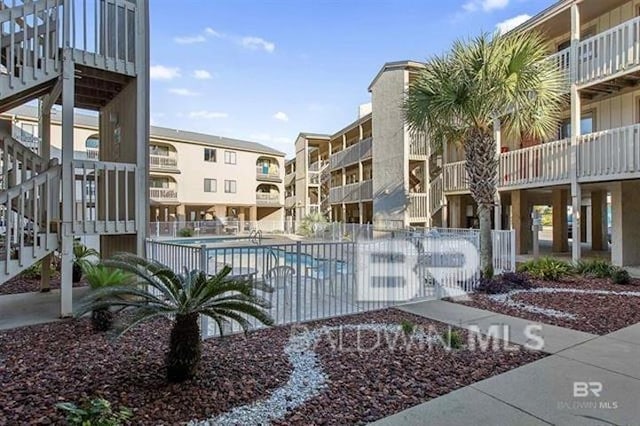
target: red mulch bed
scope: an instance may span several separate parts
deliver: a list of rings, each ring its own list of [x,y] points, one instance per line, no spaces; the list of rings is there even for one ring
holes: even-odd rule
[[[101,396],[117,405],[127,406],[134,411],[133,424],[154,425],[182,424],[191,419],[206,419],[267,396],[272,390],[285,384],[292,369],[283,350],[291,332],[290,327],[278,327],[250,333],[247,338],[239,335],[205,341],[202,367],[196,380],[182,384],[169,385],[164,381],[164,356],[169,329],[167,320],[159,320],[139,327],[121,339],[111,342],[104,335],[93,332],[87,319],[20,328],[0,333],[0,424],[59,424],[63,415],[53,407],[59,401],[80,401]],[[328,389],[276,424],[364,424],[450,392],[461,387],[541,358],[545,354],[523,350],[474,351],[462,349],[449,352],[437,345],[432,348],[398,345],[391,350],[385,339],[375,350],[360,352],[353,350],[357,337],[354,331],[343,334],[344,350],[335,350],[328,335],[320,339],[316,349],[328,380]],[[407,320],[418,326],[446,330],[446,325],[395,310],[386,310],[306,324],[307,327],[371,322],[398,323]],[[370,348],[377,340],[374,332],[361,331],[360,344]],[[467,333],[461,330],[465,342]]]
[[[582,295],[566,293],[550,294],[521,294],[514,296],[514,300],[521,301],[541,307],[558,310],[576,315],[576,319],[559,318],[528,312],[507,306],[489,299],[485,293],[470,294],[471,301],[451,300],[457,303],[538,322],[544,323],[600,335],[604,335],[640,322],[640,297],[636,297],[609,295]],[[573,288],[588,290],[604,290],[616,292],[640,292],[640,280],[634,278],[629,285],[620,285],[611,283],[609,279],[603,279],[579,277],[569,277],[556,281],[532,280],[533,287]]]
[[[17,294],[21,293],[36,292],[40,291],[40,278],[31,279],[33,278],[24,278],[17,276],[0,285],[0,295]],[[50,277],[50,289],[60,289],[60,276]],[[73,287],[79,287],[87,285],[83,278],[79,283],[73,283]]]
[[[272,422],[276,425],[311,425],[366,424],[451,392],[457,389],[539,359],[546,356],[542,353],[530,351],[520,348],[515,351],[504,350],[502,346],[496,350],[479,351],[465,348],[449,351],[435,344],[431,349],[415,345],[389,344],[394,338],[386,339],[372,331],[346,331],[342,333],[343,350],[334,350],[339,335],[337,331],[322,338],[316,347],[323,369],[328,376],[328,390],[308,402],[281,421]],[[404,319],[424,330],[436,330],[440,333],[448,329],[448,325],[393,309],[380,311],[322,321],[321,325],[355,324],[372,322],[401,324]],[[457,329],[466,345],[469,334],[465,330]],[[357,351],[358,344],[362,347],[375,349],[366,351]]]

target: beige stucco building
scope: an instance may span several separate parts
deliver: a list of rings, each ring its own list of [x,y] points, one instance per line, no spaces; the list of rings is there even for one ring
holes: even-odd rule
[[[196,221],[219,219],[223,221],[233,220],[251,226],[260,225],[267,229],[282,230],[284,214],[284,153],[257,143],[155,126],[151,126],[149,148],[149,217],[151,222]],[[39,146],[37,107],[23,106],[2,114],[0,122],[3,130],[25,145],[37,150]],[[100,156],[100,139],[98,131],[98,116],[76,113],[74,120],[74,159],[98,160]],[[60,158],[61,132],[60,111],[53,109],[51,117],[51,149],[53,158]],[[81,187],[78,183],[76,194],[76,209],[81,209]],[[92,192],[91,182],[87,182],[86,194]]]

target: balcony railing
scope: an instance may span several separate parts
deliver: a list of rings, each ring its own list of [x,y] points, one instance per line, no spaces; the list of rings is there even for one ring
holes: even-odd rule
[[[333,187],[330,190],[329,199],[332,204],[345,203],[352,203],[367,200],[371,200],[373,197],[373,189],[372,180],[365,180],[365,181],[348,184],[343,186]]]
[[[506,189],[511,188],[539,187],[569,183],[574,172],[579,182],[608,181],[612,180],[637,178],[640,173],[640,124],[628,126],[587,134],[580,137],[576,148],[577,156],[577,167],[572,173],[571,164],[571,148],[570,139],[564,139],[500,154],[498,173],[498,187]],[[468,184],[463,161],[446,164],[443,169],[444,188],[445,192],[468,192]]]
[[[280,199],[280,194],[276,193],[266,193],[256,192],[256,201],[258,205],[264,205],[277,206],[281,204]]]
[[[640,17],[636,17],[579,42],[577,58],[577,75],[571,76],[571,65],[570,48],[565,49],[550,56],[549,60],[554,61],[567,80],[567,90],[574,80],[578,85],[587,85],[622,75],[630,70],[640,68]]]
[[[177,189],[173,188],[150,188],[149,191],[150,198],[155,201],[177,201],[178,198]]]
[[[275,169],[269,168],[267,169],[261,166],[256,166],[256,173],[257,179],[272,181],[280,181],[281,179],[280,173],[279,169]]]
[[[427,220],[430,216],[428,200],[428,194],[424,193],[410,193],[409,196],[409,217],[412,219]]]
[[[156,169],[166,169],[173,170],[177,169],[178,164],[177,157],[173,156],[168,156],[156,155],[152,154],[150,157],[150,167]]]
[[[97,149],[87,149],[86,152],[86,158],[89,160],[99,161],[99,150]]]
[[[330,158],[330,168],[332,169],[342,168],[366,159],[371,158],[372,154],[372,138],[369,137],[357,143],[348,147],[345,149],[334,154]]]
[[[296,199],[295,195],[292,195],[285,198],[285,207],[287,208],[291,208],[295,205]]]

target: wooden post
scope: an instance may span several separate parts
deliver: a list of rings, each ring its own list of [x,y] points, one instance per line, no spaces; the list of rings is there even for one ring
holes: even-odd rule
[[[51,114],[48,96],[39,99],[39,117],[38,134],[40,141],[39,151],[42,158],[48,161],[50,158],[50,151],[51,143],[50,134]],[[42,259],[41,266],[41,271],[40,292],[50,292],[50,282],[51,264],[54,254],[50,254]],[[43,210],[40,219],[44,225],[46,234],[51,233],[50,224],[45,221],[47,215],[44,210],[50,207],[43,205]],[[49,200],[46,186],[42,195],[42,200]]]
[[[581,189],[577,179],[578,175],[578,157],[579,141],[581,129],[580,125],[581,119],[581,102],[580,95],[577,84],[579,63],[578,52],[578,47],[580,40],[580,12],[578,3],[571,6],[571,52],[570,56],[571,74],[571,165],[570,173],[571,179],[572,213],[573,218],[572,229],[572,260],[575,262],[581,258]]]

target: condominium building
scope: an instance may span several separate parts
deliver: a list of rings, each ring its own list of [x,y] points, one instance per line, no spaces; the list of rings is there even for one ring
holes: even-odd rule
[[[514,31],[538,31],[546,37],[550,46],[549,60],[554,61],[566,77],[566,88],[570,97],[557,136],[549,140],[507,140],[498,133],[500,205],[495,216],[496,226],[512,226],[516,231],[516,252],[525,253],[532,249],[532,207],[541,205],[553,207],[553,252],[571,251],[574,259],[580,259],[583,247],[596,251],[609,251],[607,234],[611,234],[611,260],[617,265],[640,265],[640,223],[640,113],[640,2],[616,0],[565,0],[556,3],[520,26]],[[476,209],[468,194],[462,151],[450,146],[445,150],[444,184],[449,226],[467,226],[476,214]],[[607,199],[611,200],[611,223],[608,223]],[[573,212],[567,216],[568,205]]]
[[[320,210],[332,220],[350,223],[369,223],[387,227],[402,227],[410,225],[432,225],[441,223],[440,212],[442,204],[441,177],[439,173],[439,155],[431,152],[428,142],[410,134],[401,110],[402,101],[409,82],[424,65],[413,61],[399,61],[385,64],[370,85],[371,103],[360,106],[357,119],[331,135],[317,135],[311,137],[303,132],[296,141],[296,186],[295,199],[297,204],[304,207],[301,211],[308,212],[316,203],[320,205]]]
[[[155,126],[151,126],[149,148],[149,209],[150,221],[166,222],[170,221],[233,220],[242,223],[269,222],[272,229],[283,229],[284,205],[283,167],[284,163],[284,153],[257,143]],[[37,107],[25,105],[0,115],[0,132],[10,136],[38,153],[39,148]],[[76,113],[74,121],[74,158],[81,160],[99,160],[101,156],[101,147],[98,129],[98,116]],[[51,157],[60,159],[61,135],[61,112],[54,109],[51,115]],[[83,199],[85,208],[93,208],[86,200],[92,200],[95,190],[92,180],[87,180],[84,190],[77,182],[75,194],[76,209],[81,211]]]

